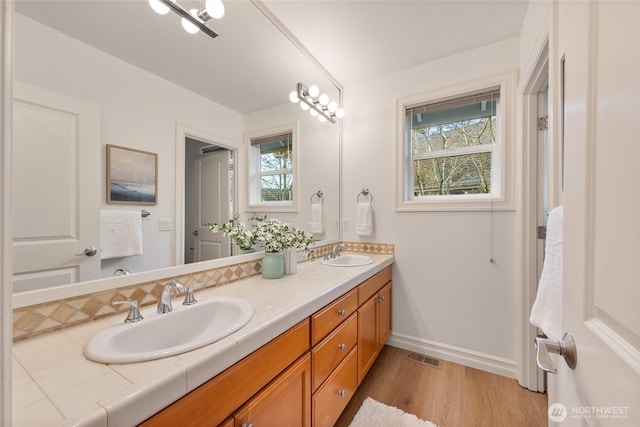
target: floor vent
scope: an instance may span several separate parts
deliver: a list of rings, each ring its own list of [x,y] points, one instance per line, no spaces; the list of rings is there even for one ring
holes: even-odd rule
[[[440,360],[421,354],[412,352],[407,353],[407,358],[411,360],[425,364],[436,368],[441,368],[440,365]]]

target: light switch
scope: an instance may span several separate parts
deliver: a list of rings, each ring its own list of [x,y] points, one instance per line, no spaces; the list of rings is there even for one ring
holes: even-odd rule
[[[159,230],[162,231],[171,231],[173,227],[172,226],[172,220],[170,219],[160,219],[159,222]]]

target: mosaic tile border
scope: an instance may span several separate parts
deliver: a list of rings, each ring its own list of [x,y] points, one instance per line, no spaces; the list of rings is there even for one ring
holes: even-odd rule
[[[193,273],[188,275],[168,277],[160,280],[145,282],[120,288],[19,308],[13,310],[13,342],[18,341],[94,320],[117,313],[125,313],[129,308],[125,306],[112,306],[113,301],[132,299],[138,300],[141,307],[157,303],[164,283],[173,278],[188,286],[198,283],[206,283],[201,289],[228,284],[261,273],[261,259],[245,262]],[[394,246],[389,244],[344,242],[347,251],[394,255]],[[320,258],[331,250],[331,244],[314,249],[312,257],[303,252],[299,253],[298,262],[303,262],[311,258]]]

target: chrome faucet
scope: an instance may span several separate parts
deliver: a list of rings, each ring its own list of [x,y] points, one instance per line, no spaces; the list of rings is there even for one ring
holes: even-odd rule
[[[342,243],[338,243],[338,244],[333,245],[330,255],[331,258],[335,258],[339,256],[340,256],[340,252],[345,249],[345,247]]]
[[[163,287],[160,299],[158,303],[157,310],[157,314],[162,314],[167,313],[172,311],[171,296],[171,290],[175,288],[176,295],[180,295],[185,293],[185,288],[181,282],[177,280],[171,280],[170,282],[166,283]]]

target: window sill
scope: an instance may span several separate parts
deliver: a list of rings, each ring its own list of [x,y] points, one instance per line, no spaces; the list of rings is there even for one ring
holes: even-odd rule
[[[494,199],[492,200],[487,197],[462,200],[459,198],[448,198],[424,200],[406,201],[399,202],[396,207],[396,212],[417,212],[440,211],[515,211],[513,204],[503,199]]]

